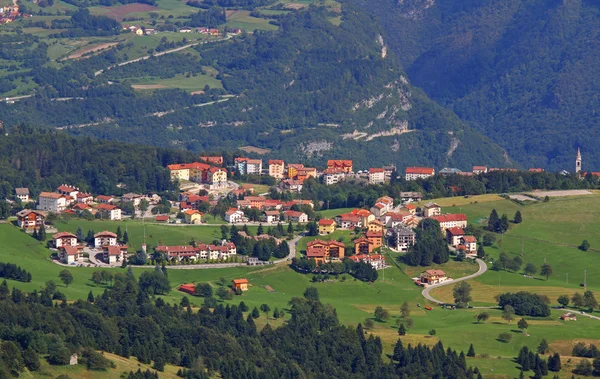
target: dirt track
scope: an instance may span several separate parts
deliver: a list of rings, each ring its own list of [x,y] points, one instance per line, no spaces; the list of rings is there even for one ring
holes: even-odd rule
[[[118,42],[112,42],[108,43],[103,43],[92,45],[86,46],[77,50],[68,56],[67,57],[66,59],[77,59],[88,53],[94,52],[102,50],[118,45]]]
[[[584,195],[591,195],[594,193],[588,190],[559,190],[557,191],[535,191],[529,192],[533,195],[539,197],[546,197],[544,196],[553,197],[577,196]]]

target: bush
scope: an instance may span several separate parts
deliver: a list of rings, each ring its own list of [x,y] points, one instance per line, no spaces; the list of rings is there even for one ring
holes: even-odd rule
[[[587,240],[583,240],[580,246],[579,247],[580,250],[584,251],[588,251],[590,247],[590,243]]]
[[[512,340],[512,336],[510,333],[504,332],[500,334],[499,335],[497,339],[497,340],[501,342],[506,343],[510,342]]]
[[[113,365],[112,362],[96,351],[91,349],[85,349],[83,352],[83,356],[86,361],[86,366],[88,370],[101,371],[105,371]]]

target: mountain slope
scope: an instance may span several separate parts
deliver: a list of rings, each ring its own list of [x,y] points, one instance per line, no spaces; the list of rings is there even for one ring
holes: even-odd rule
[[[549,169],[572,169],[576,148],[581,145],[584,155],[584,169],[600,168],[600,152],[593,148],[600,142],[599,126],[600,86],[600,14],[597,2],[577,0],[473,0],[457,2],[450,0],[379,0],[373,1],[351,0],[376,15],[383,25],[388,42],[402,62],[414,84],[424,89],[430,97],[450,107],[462,118],[505,148],[511,157],[525,166],[537,166]]]
[[[318,164],[331,157],[346,157],[354,159],[357,167],[363,168],[392,163],[402,167],[416,164],[470,168],[473,164],[512,165],[501,148],[471,129],[454,114],[431,101],[424,93],[409,83],[394,54],[390,54],[374,20],[363,13],[343,8],[341,26],[330,23],[327,9],[314,8],[287,16],[280,20],[280,31],[260,32],[218,44],[208,44],[195,47],[200,56],[185,53],[168,55],[114,68],[99,77],[92,74],[102,56],[77,64],[75,69],[40,74],[38,80],[61,96],[72,96],[78,99],[56,102],[40,96],[7,107],[0,105],[0,118],[14,122],[22,118],[54,127],[77,125],[82,127],[68,129],[73,133],[162,146],[176,146],[196,151],[234,149],[249,145],[271,151],[267,156]],[[130,79],[147,75],[164,75],[187,74],[202,70],[217,70],[224,89],[212,90],[199,97],[180,93],[157,91],[152,95],[135,93],[127,87]],[[86,72],[85,88],[75,85],[82,71]],[[66,78],[70,86],[62,86],[61,78]],[[207,106],[193,106],[202,101],[209,102]]]

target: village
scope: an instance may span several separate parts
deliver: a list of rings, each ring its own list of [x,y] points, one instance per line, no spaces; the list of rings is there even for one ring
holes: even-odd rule
[[[126,193],[120,196],[87,193],[65,183],[52,192],[40,192],[34,209],[24,209],[17,214],[17,226],[29,233],[41,233],[40,229],[53,234],[51,248],[55,251],[56,262],[66,265],[91,264],[106,267],[120,267],[126,264],[129,254],[140,249],[147,253],[147,243],[133,247],[115,233],[107,230],[95,233],[92,241],[81,242],[74,233],[58,231],[45,220],[51,214],[115,221],[133,218],[149,219],[150,223],[172,225],[207,225],[208,211],[225,197],[230,205],[221,220],[230,225],[260,225],[281,227],[281,223],[295,224],[301,238],[311,222],[316,225],[319,237],[307,243],[306,250],[301,252],[302,257],[314,261],[317,267],[323,263],[340,262],[346,259],[369,264],[375,271],[387,267],[383,248],[393,252],[406,253],[416,240],[415,230],[422,219],[431,219],[438,222],[451,250],[467,259],[474,259],[477,255],[477,239],[466,233],[467,219],[466,214],[444,214],[440,205],[433,203],[422,203],[423,197],[420,192],[401,192],[397,199],[387,196],[380,197],[369,209],[355,209],[325,219],[312,211],[315,206],[311,200],[295,199],[287,201],[269,198],[266,194],[256,194],[254,185],[247,183],[239,185],[231,181],[230,174],[241,175],[269,176],[275,179],[277,192],[299,193],[305,181],[312,177],[329,186],[344,180],[359,180],[375,185],[388,183],[396,172],[394,165],[355,172],[352,160],[329,160],[323,170],[294,163],[286,164],[281,160],[271,160],[263,167],[263,160],[241,157],[235,158],[233,166],[225,167],[221,156],[202,156],[198,162],[167,165],[172,180],[181,183],[192,183],[198,186],[194,191],[182,191],[175,202],[163,199],[156,194]],[[193,245],[160,245],[153,247],[153,252],[163,254],[169,263],[184,265],[212,262],[254,265],[263,263],[256,257],[238,256],[235,243],[223,239],[218,244],[200,243]],[[442,270],[427,270],[413,280],[415,284],[426,286],[450,280]],[[403,178],[407,181],[427,178],[436,174],[432,167],[407,167]],[[351,247],[328,237],[338,230],[351,231],[354,236]],[[475,175],[496,170],[476,165],[471,173],[459,173],[454,170],[442,169],[440,175],[462,174]],[[24,204],[33,204],[28,188],[16,188],[14,197]],[[251,236],[240,230],[240,235],[258,240],[273,239],[276,247],[282,241],[266,234]],[[153,208],[170,211],[152,215]]]

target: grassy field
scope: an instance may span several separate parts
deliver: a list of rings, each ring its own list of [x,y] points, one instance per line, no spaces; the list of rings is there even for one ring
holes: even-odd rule
[[[356,208],[335,208],[337,209],[332,209],[324,210],[317,212],[323,217],[321,218],[326,218],[331,219],[341,214],[351,212],[351,211]]]
[[[600,237],[596,231],[600,226],[600,219],[596,215],[600,208],[597,196],[588,195],[579,197],[552,198],[549,203],[539,202],[525,206],[521,206],[507,200],[492,201],[453,207],[443,207],[444,212],[456,212],[458,207],[469,216],[469,220],[484,219],[494,207],[500,214],[506,213],[511,219],[517,209],[523,214],[523,222],[516,225],[512,224],[510,230],[503,236],[498,236],[494,246],[485,248],[487,254],[496,259],[502,251],[510,256],[521,255],[524,263],[532,262],[539,268],[545,261],[553,267],[553,274],[546,280],[538,275],[535,279],[525,277],[519,273],[489,271],[482,276],[473,280],[473,297],[476,303],[489,304],[494,302],[494,296],[499,293],[527,289],[549,296],[553,302],[560,294],[571,294],[577,291],[582,292],[580,285],[584,280],[584,270],[587,270],[587,287],[594,291],[600,291],[600,269],[595,263],[598,259],[598,251],[583,252],[577,248],[583,239],[590,241],[592,248],[600,246]],[[448,301],[451,297],[451,289],[445,287],[432,291],[433,296]]]
[[[227,17],[227,21],[226,26],[232,28],[236,28],[243,29],[248,31],[259,30],[276,30],[279,28],[275,25],[269,24],[269,20],[250,16],[250,11],[239,10]]]
[[[144,78],[135,78],[131,80],[134,89],[142,90],[145,89],[152,89],[149,87],[144,88],[138,85],[153,85],[158,87],[156,88],[178,88],[190,91],[196,91],[203,90],[207,84],[211,88],[222,88],[222,82],[211,76],[207,75],[188,76],[180,74],[172,78],[164,79],[150,77]]]

